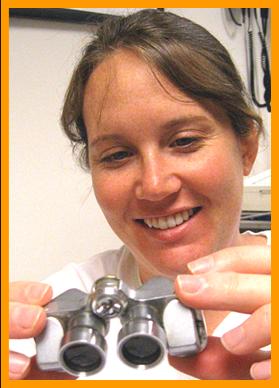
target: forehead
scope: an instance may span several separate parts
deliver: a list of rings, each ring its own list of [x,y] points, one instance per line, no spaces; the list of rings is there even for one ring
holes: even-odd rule
[[[95,110],[107,108],[113,105],[130,104],[137,100],[149,98],[166,99],[176,99],[186,101],[187,97],[170,83],[170,82],[157,71],[153,69],[141,58],[134,52],[127,50],[119,50],[105,59],[95,70],[91,75],[86,85],[84,99],[84,105],[85,109],[89,107]]]
[[[157,70],[149,65],[137,54],[129,50],[119,50],[108,57],[94,70],[89,79],[85,89],[83,112],[84,119],[87,129],[98,129],[112,126],[112,122],[116,122],[121,125],[127,121],[142,121],[145,115],[151,123],[150,124],[169,119],[182,111],[188,114],[201,114],[212,117],[212,109],[208,109],[208,104],[201,104],[177,88],[164,76]],[[214,110],[219,109],[215,106]]]

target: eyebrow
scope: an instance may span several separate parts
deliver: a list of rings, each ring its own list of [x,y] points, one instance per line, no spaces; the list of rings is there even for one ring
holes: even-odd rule
[[[206,124],[211,123],[211,119],[206,116],[202,115],[190,115],[188,116],[184,116],[177,118],[172,119],[168,121],[161,126],[162,129],[171,129],[185,125],[200,124]]]
[[[121,143],[120,142],[125,138],[121,135],[115,134],[106,134],[98,136],[91,141],[93,142],[90,142],[90,148],[96,147],[95,146],[99,143],[101,143],[107,141],[113,141]]]
[[[201,124],[207,124],[211,123],[211,119],[207,117],[202,115],[191,115],[189,116],[184,116],[177,118],[172,119],[164,123],[160,126],[161,129],[166,131],[180,127],[184,125]],[[107,141],[112,141],[121,143],[122,140],[123,142],[124,136],[123,136],[119,134],[113,133],[111,134],[105,134],[97,136],[90,142],[90,148],[94,147],[100,143]]]

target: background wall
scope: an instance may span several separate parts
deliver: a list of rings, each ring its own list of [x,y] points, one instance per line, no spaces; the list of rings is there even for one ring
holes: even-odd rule
[[[110,229],[97,205],[91,186],[90,176],[79,168],[74,161],[69,143],[59,127],[59,118],[64,94],[73,68],[79,56],[81,48],[88,40],[94,28],[77,24],[19,19],[11,19],[10,30],[10,216],[10,280],[40,280],[70,261],[84,261],[95,253],[120,246],[121,242]],[[229,50],[246,83],[247,81],[246,47],[243,29],[235,27],[222,8],[186,8],[184,9],[171,9],[171,11],[185,16],[203,25],[219,39]],[[269,136],[263,144],[253,174],[269,168]],[[111,13],[130,13],[132,9],[107,9]],[[269,127],[269,116],[263,111],[266,126]],[[105,9],[88,9],[104,13]]]

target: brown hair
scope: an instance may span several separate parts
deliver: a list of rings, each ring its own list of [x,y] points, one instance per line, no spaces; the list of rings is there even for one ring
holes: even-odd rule
[[[260,133],[262,129],[262,120],[254,110],[241,79],[227,51],[217,39],[201,26],[187,19],[171,13],[157,10],[146,9],[124,17],[111,17],[101,24],[91,42],[86,46],[81,59],[74,72],[65,97],[65,101],[61,119],[63,129],[72,142],[74,149],[79,151],[79,159],[82,166],[88,168],[88,153],[87,134],[82,115],[83,99],[85,86],[91,74],[104,58],[114,51],[120,48],[130,49],[136,52],[165,76],[181,91],[200,99],[210,99],[218,103],[230,119],[235,132],[240,136],[246,136],[252,127],[251,123],[256,124]]]

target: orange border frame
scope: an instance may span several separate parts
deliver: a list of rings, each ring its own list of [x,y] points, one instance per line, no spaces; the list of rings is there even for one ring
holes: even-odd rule
[[[1,311],[2,315],[1,324],[1,354],[1,382],[5,388],[16,387],[46,387],[50,384],[48,380],[33,381],[29,380],[12,381],[8,379],[8,299],[9,243],[9,132],[8,106],[9,96],[9,23],[9,8],[56,8],[61,7],[68,8],[72,6],[84,7],[97,6],[116,8],[144,7],[168,7],[169,1],[151,1],[143,0],[131,2],[127,1],[93,1],[78,0],[80,1],[64,0],[24,1],[16,0],[12,1],[2,0],[1,5],[1,95],[1,169],[1,238],[2,242],[1,249],[2,260],[1,265]],[[272,61],[272,69],[277,69],[276,36],[278,31],[277,22],[277,7],[273,1],[245,1],[245,7],[272,8],[272,36],[273,40]],[[276,168],[279,156],[273,152],[276,144],[279,144],[278,131],[272,130],[272,164],[273,168],[272,183],[272,211],[273,215],[272,222],[273,235],[277,228],[276,221],[277,204],[274,199],[278,198],[277,193],[279,186],[275,180]],[[276,328],[272,332],[273,344],[273,363],[272,380],[266,381],[237,381],[238,385],[248,384],[269,386],[277,383],[278,373],[275,366],[277,356],[276,343],[278,338],[276,327],[277,316],[276,309],[273,308],[272,326]],[[132,381],[133,387],[142,384],[153,386],[158,384],[158,386],[173,384],[177,385],[188,384],[203,384],[211,386],[234,386],[235,381],[170,381]],[[76,385],[88,387],[93,384],[99,387],[103,387],[112,383],[111,381],[74,381],[52,380],[52,386],[63,387]],[[230,3],[223,1],[196,1],[194,5],[202,8],[229,7],[243,7],[243,1],[235,1]],[[273,240],[273,278],[276,277],[276,269],[278,265],[276,256],[277,248],[277,242]],[[273,70],[272,74],[273,80],[272,93],[273,101],[276,101],[276,91],[278,85],[277,72]],[[132,383],[129,381],[113,381],[113,386],[127,387]],[[277,127],[277,111],[273,109],[272,120],[273,129]],[[177,8],[185,6],[185,2],[174,0],[170,3]],[[273,295],[276,291],[276,282],[272,281]]]

